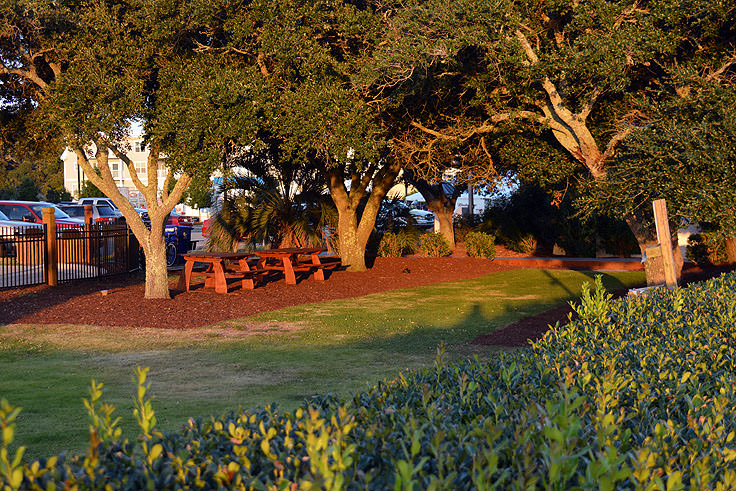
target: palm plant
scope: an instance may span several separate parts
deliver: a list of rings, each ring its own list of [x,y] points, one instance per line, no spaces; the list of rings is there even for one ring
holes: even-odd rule
[[[280,161],[278,149],[274,144],[259,151],[248,149],[239,149],[228,161],[249,173],[244,176],[234,176],[226,180],[220,190],[224,197],[223,201],[212,222],[208,244],[208,250],[236,250],[242,238],[250,240],[251,244],[264,243],[272,247],[301,247],[323,243],[323,231],[335,224],[337,213],[328,195],[323,194],[324,183],[317,171],[296,163]]]

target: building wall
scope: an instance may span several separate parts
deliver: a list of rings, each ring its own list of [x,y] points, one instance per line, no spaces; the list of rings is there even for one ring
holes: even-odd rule
[[[144,206],[145,202],[133,182],[126,165],[110,151],[109,158],[110,169],[120,191],[136,206]],[[76,154],[67,148],[61,156],[64,166],[64,186],[74,198],[78,200],[80,186],[87,180],[87,176],[78,164]],[[129,142],[130,149],[126,154],[134,163],[139,178],[144,184],[148,184],[147,163],[149,154],[148,149],[143,146],[142,138],[132,138]],[[166,170],[159,160],[159,190],[162,189],[163,181],[166,175]],[[94,159],[91,159],[92,165],[96,164]]]

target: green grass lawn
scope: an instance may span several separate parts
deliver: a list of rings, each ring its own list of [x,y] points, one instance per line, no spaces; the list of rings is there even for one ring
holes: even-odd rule
[[[137,435],[132,414],[133,370],[138,365],[151,367],[149,377],[160,429],[177,429],[190,416],[205,416],[275,402],[291,410],[315,393],[334,392],[342,396],[365,388],[382,379],[395,377],[400,370],[431,365],[439,343],[446,342],[448,358],[493,356],[494,348],[467,345],[468,340],[577,297],[583,281],[592,281],[594,273],[529,269],[507,271],[475,279],[386,292],[362,297],[298,306],[194,329],[183,330],[17,325],[0,327],[0,397],[24,408],[18,420],[16,441],[29,447],[29,457],[54,454],[64,450],[83,451],[87,437],[87,416],[81,401],[92,378],[105,384],[104,402],[115,404],[127,437],[133,439]],[[604,283],[609,290],[624,288],[643,282],[643,272],[618,272],[603,274]]]

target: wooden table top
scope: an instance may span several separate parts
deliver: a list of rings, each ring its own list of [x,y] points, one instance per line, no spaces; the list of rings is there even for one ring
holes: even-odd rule
[[[284,248],[272,249],[256,250],[251,253],[260,256],[280,256],[298,254],[306,254],[304,255],[314,254],[326,251],[326,248],[318,247],[307,247],[303,248]]]
[[[196,251],[194,252],[190,252],[182,255],[183,258],[191,257],[195,259],[240,259],[249,257],[253,255],[252,252],[216,252]]]

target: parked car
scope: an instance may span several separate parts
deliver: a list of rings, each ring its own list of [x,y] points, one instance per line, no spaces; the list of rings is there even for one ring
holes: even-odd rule
[[[15,254],[15,245],[14,243],[16,236],[27,233],[29,230],[38,233],[43,231],[43,226],[38,224],[21,221],[10,220],[6,215],[0,212],[0,257],[7,257]]]
[[[122,213],[110,198],[96,197],[92,198],[82,198],[78,200],[78,205],[106,205],[113,209],[118,216],[122,216]]]
[[[92,217],[94,222],[109,222],[124,221],[123,217],[106,204],[98,204],[96,205],[91,205],[93,214]],[[63,205],[61,204],[56,206],[73,218],[81,218],[83,221],[85,217],[85,205],[81,205],[77,204],[73,205]]]
[[[202,226],[202,236],[205,237],[209,237],[210,229],[212,225],[214,218],[214,216],[203,221]]]
[[[57,228],[78,227],[84,225],[84,220],[71,217],[53,204],[48,202],[20,201],[0,201],[0,211],[11,220],[29,223],[43,224],[43,208],[53,207]]]
[[[173,210],[170,213],[166,223],[168,225],[177,225],[192,226],[193,222],[192,218],[187,216],[182,215]]]
[[[424,210],[416,209],[411,209],[409,212],[416,222],[416,225],[421,228],[433,228],[435,221],[435,216],[433,212]]]

